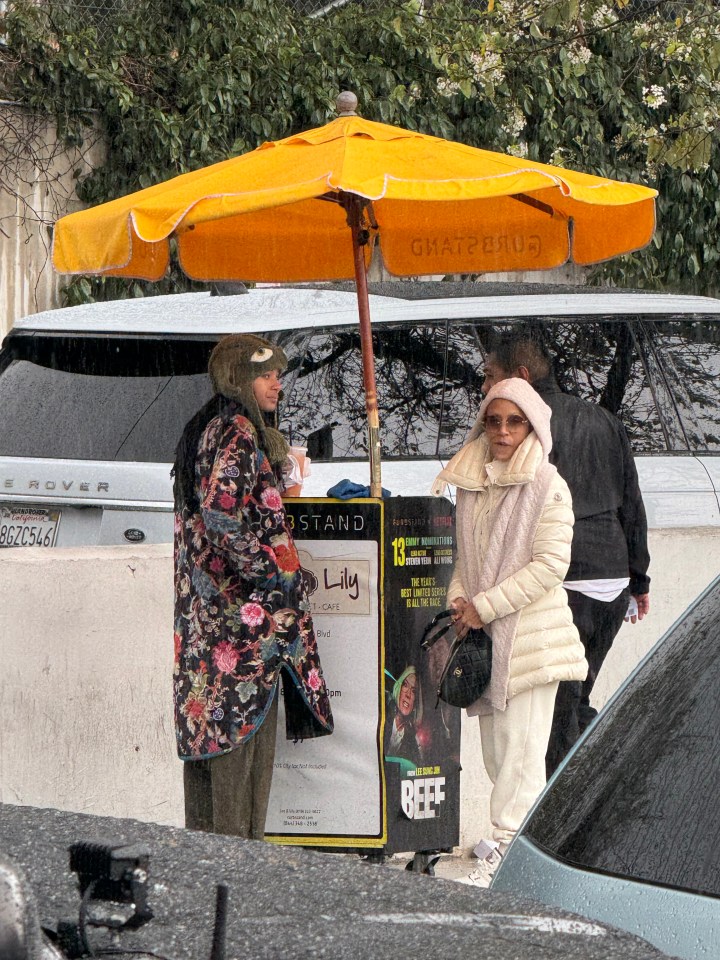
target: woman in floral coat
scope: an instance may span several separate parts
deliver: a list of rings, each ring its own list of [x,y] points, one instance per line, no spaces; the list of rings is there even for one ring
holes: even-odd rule
[[[221,339],[210,357],[209,372],[216,395],[187,425],[177,451],[175,467],[175,713],[178,750],[184,765],[186,825],[191,828],[255,838],[263,837],[274,759],[278,685],[282,675],[287,737],[296,740],[332,733],[332,718],[297,553],[278,488],[288,444],[268,422],[276,409],[286,359],[282,349],[255,335],[234,335]]]

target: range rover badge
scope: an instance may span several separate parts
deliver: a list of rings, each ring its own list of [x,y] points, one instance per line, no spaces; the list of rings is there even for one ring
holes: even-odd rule
[[[131,543],[140,543],[144,541],[146,537],[145,532],[137,528],[130,528],[125,530],[123,535],[126,540]]]

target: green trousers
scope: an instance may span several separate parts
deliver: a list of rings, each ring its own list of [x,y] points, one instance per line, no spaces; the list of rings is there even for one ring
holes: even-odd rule
[[[184,761],[185,826],[190,829],[260,840],[264,839],[265,825],[274,764],[278,703],[277,691],[263,724],[255,735],[228,753],[211,759]]]

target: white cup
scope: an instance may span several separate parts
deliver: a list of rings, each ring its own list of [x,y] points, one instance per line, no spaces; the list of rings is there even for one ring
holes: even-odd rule
[[[309,473],[309,460],[307,457],[307,447],[295,446],[291,446],[288,452],[289,470],[286,469],[285,476],[285,489],[283,493],[283,497],[298,497],[302,495],[303,480]]]

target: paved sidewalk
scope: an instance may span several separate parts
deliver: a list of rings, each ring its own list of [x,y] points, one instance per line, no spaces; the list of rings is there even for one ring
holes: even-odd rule
[[[453,854],[441,854],[439,859],[434,866],[434,874],[435,878],[457,882],[467,877],[477,866],[479,861],[473,856],[464,856],[459,853]],[[397,854],[387,859],[384,865],[392,869],[405,870],[412,861],[412,856],[408,854]]]

